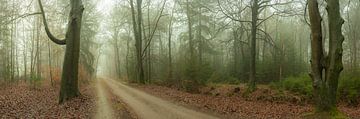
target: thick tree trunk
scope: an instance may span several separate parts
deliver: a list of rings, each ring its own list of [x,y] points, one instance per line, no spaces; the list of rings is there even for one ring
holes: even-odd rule
[[[344,37],[342,34],[342,26],[344,22],[340,14],[340,9],[339,0],[327,0],[327,9],[329,21],[329,51],[328,58],[326,58],[326,67],[327,67],[325,72],[326,74],[325,79],[328,88],[329,97],[327,98],[331,99],[329,101],[330,107],[335,107],[336,105],[336,96],[338,85],[339,76],[343,69],[342,59],[343,49],[342,44],[343,46]]]
[[[322,92],[323,83],[323,73],[324,65],[323,67],[324,61],[323,47],[322,38],[322,23],[321,25],[322,20],[318,7],[318,2],[315,0],[308,0],[308,5],[309,13],[311,28],[311,55],[311,71],[312,71],[310,75],[313,81],[314,93],[315,99],[317,104],[317,108],[323,105],[327,105],[328,104],[323,104],[322,97],[324,96],[321,96]]]
[[[339,0],[327,0],[328,5],[327,7],[329,22],[329,35],[330,33],[329,42],[329,53],[326,57],[324,54],[324,48],[322,38],[322,28],[321,21],[322,21],[318,7],[318,4],[316,0],[308,0],[308,5],[311,27],[312,36],[311,45],[312,49],[311,58],[311,69],[312,71],[310,75],[313,80],[314,94],[316,102],[317,103],[316,108],[318,112],[325,112],[336,111],[336,96],[338,84],[338,81],[340,73],[343,69],[342,58],[342,44],[344,40],[341,30],[342,25],[344,22],[340,15],[339,6]]]
[[[56,43],[62,45],[66,44],[65,58],[64,59],[62,75],[61,82],[61,87],[60,91],[59,102],[60,104],[66,101],[75,97],[79,96],[80,94],[78,86],[78,67],[80,51],[80,36],[82,17],[84,9],[84,7],[81,0],[70,0],[70,3],[71,11],[70,11],[68,27],[65,38],[64,40],[60,40],[54,37],[51,33],[48,27],[46,20],[44,11],[40,0],[38,0],[42,13],[44,26],[45,26],[45,30],[47,34],[50,39],[51,40]]]

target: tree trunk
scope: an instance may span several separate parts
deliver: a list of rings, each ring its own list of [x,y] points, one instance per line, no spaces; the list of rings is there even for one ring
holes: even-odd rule
[[[145,84],[143,63],[142,52],[142,12],[141,8],[142,4],[142,0],[137,0],[137,15],[135,15],[135,9],[134,5],[133,0],[130,0],[131,9],[132,15],[133,27],[134,31],[135,43],[136,50],[137,66],[137,78],[141,84]]]
[[[336,96],[338,85],[338,81],[341,71],[342,73],[343,68],[342,59],[343,49],[342,44],[343,46],[344,37],[342,33],[342,26],[344,22],[344,21],[341,17],[340,13],[340,9],[339,0],[327,0],[327,9],[329,21],[328,27],[329,25],[329,51],[328,58],[326,58],[326,69],[325,74],[326,72],[325,80],[328,88],[329,97],[326,99],[329,99],[329,107],[336,107]]]
[[[174,8],[176,4],[175,3],[172,11],[171,14],[170,22],[168,28],[168,32],[169,30],[168,35],[168,69],[169,67],[168,72],[168,79],[171,80],[172,80],[173,75],[172,64],[172,47],[171,43],[173,30],[173,22],[174,12]]]
[[[186,13],[188,24],[188,31],[189,39],[190,55],[190,59],[192,63],[193,61],[195,56],[194,55],[194,48],[193,41],[192,28],[192,24],[190,10],[190,5],[189,0],[186,0]]]
[[[66,44],[65,58],[64,59],[62,75],[61,82],[61,87],[60,91],[59,102],[60,104],[64,102],[80,95],[79,89],[78,86],[78,68],[80,49],[80,36],[82,17],[84,9],[84,7],[82,3],[82,0],[70,0],[70,5],[71,9],[69,17],[68,25],[66,35],[64,40],[60,40],[54,37],[51,33],[48,27],[46,20],[44,11],[41,2],[41,0],[38,0],[42,13],[44,26],[45,26],[45,30],[49,38],[54,42],[60,45],[62,45]]]
[[[344,40],[341,30],[342,25],[344,22],[340,15],[339,6],[339,0],[327,0],[327,9],[329,21],[329,35],[330,33],[329,42],[329,52],[327,56],[324,55],[324,48],[322,38],[322,28],[321,21],[322,21],[318,7],[318,4],[316,0],[308,0],[308,5],[311,28],[312,37],[311,44],[311,69],[312,71],[310,75],[313,81],[314,93],[315,99],[317,104],[316,107],[317,112],[327,112],[336,111],[336,96],[338,84],[338,79],[340,74],[343,69],[342,58],[342,44]]]
[[[54,87],[53,79],[52,68],[51,53],[51,48],[50,41],[48,41],[48,58],[49,62],[48,60],[49,66],[49,75],[52,87],[53,85]]]
[[[258,4],[259,0],[253,0],[252,11],[252,19],[251,26],[252,24],[251,31],[251,35],[250,52],[250,67],[248,89],[249,92],[253,92],[256,88],[256,42],[257,30],[258,12],[259,7]]]

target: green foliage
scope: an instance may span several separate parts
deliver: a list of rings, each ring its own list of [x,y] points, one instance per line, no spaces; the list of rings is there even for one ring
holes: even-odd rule
[[[185,72],[186,77],[182,82],[182,88],[189,92],[198,92],[198,89],[203,86],[205,86],[208,80],[213,72],[213,70],[208,63],[203,63],[189,62],[186,67]]]
[[[343,75],[342,76],[339,82],[338,93],[338,95],[339,99],[343,100],[350,105],[357,105],[359,104],[360,92],[360,78],[359,76]]]
[[[360,77],[358,76],[348,75],[344,74],[339,80],[338,89],[338,96],[337,96],[340,100],[345,102],[350,105],[357,105],[359,104],[360,92]],[[310,77],[304,74],[296,77],[290,77],[278,82],[274,82],[270,84],[271,87],[275,89],[281,90],[285,90],[304,95],[308,97],[312,97],[313,93],[312,81],[311,81]]]
[[[30,84],[32,89],[38,89],[42,84],[42,78],[39,76],[35,74],[31,74],[30,79]]]
[[[308,97],[312,97],[313,93],[312,81],[311,80],[309,76],[304,74],[297,77],[291,77],[287,78],[284,80],[278,81],[280,82],[275,82],[271,83],[271,87],[281,90],[286,90],[297,93],[304,95]]]
[[[225,84],[233,84],[235,85],[240,84],[240,80],[234,77],[232,77],[229,75],[223,72],[215,71],[216,72],[212,73],[211,77],[209,78],[208,83],[212,83]]]

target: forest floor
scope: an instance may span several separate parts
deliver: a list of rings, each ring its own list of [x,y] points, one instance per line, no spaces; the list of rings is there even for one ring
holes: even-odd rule
[[[87,83],[81,82],[80,88],[81,96],[77,98],[68,101],[63,104],[59,105],[58,102],[59,87],[58,83],[54,87],[49,84],[51,84],[48,80],[44,80],[40,85],[33,85],[28,82],[22,81],[7,83],[0,86],[0,119],[15,118],[36,118],[45,119],[52,118],[50,119],[69,118],[76,118],[87,119],[91,118],[100,119],[112,119],[116,118],[123,119],[135,119],[136,117],[130,113],[123,102],[114,95],[107,93],[108,89],[102,85],[104,84],[96,81],[94,82],[89,82]]]
[[[154,85],[146,85],[126,84],[110,79],[98,79],[85,85],[83,83],[80,87],[82,95],[61,105],[58,104],[58,100],[59,86],[52,87],[49,82],[43,82],[42,85],[32,85],[28,82],[22,81],[7,84],[0,86],[0,118],[84,118],[107,119],[115,118],[124,119],[141,119],[154,118],[159,119],[166,118],[184,118],[189,119],[194,118],[199,119],[226,118],[230,119],[253,118],[259,119],[276,118],[301,118],[302,115],[313,111],[311,102],[298,95],[287,92],[280,92],[272,89],[265,85],[260,85],[257,91],[247,96],[242,95],[245,89],[244,85],[237,86],[233,85],[215,85],[202,88],[198,94],[193,94],[167,87]],[[341,102],[338,106],[340,110],[353,119],[360,118],[360,105],[354,106],[349,106]]]
[[[247,96],[242,95],[246,89],[244,85],[237,86],[233,85],[220,85],[216,86],[206,87],[201,90],[199,94],[193,94],[178,90],[175,88],[171,88],[162,86],[152,85],[141,85],[132,84],[132,86],[142,90],[148,93],[156,96],[179,104],[185,106],[194,108],[198,110],[204,111],[221,115],[221,117],[232,119],[247,118],[261,119],[278,118],[302,118],[302,116],[313,111],[313,104],[300,96],[287,92],[280,93],[277,91],[273,90],[266,85],[262,85],[258,86],[258,90],[251,94]],[[340,111],[341,111],[351,118],[358,119],[360,118],[360,105],[356,106],[347,106],[346,104],[340,103],[338,106]]]
[[[52,87],[49,82],[45,82],[40,85],[32,85],[28,82],[22,81],[17,82],[9,83],[0,87],[0,118],[91,118],[94,111],[93,109],[95,102],[94,98],[93,87],[89,86],[84,86],[80,87],[82,95],[79,97],[72,100],[68,101],[61,105],[58,104],[59,86]]]

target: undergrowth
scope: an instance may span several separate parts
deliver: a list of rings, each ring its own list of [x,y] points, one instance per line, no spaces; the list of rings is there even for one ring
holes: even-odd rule
[[[349,105],[357,106],[359,104],[360,92],[360,76],[351,75],[345,74],[343,74],[339,80],[337,96],[339,100],[344,102],[348,104]],[[312,81],[309,76],[304,74],[299,76],[286,78],[286,79],[276,82],[271,82],[270,87],[277,90],[284,91],[284,90],[303,95],[308,98],[312,98],[313,96],[313,92]]]

